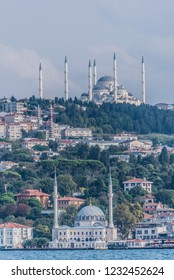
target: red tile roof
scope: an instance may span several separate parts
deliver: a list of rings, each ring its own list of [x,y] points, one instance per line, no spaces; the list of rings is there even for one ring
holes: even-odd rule
[[[21,193],[20,193],[15,196],[45,196],[49,197],[51,195],[42,192],[42,190],[32,189],[27,189],[25,190]]]
[[[7,222],[8,223],[0,224],[0,228],[33,228],[29,226],[28,226],[15,223]]]
[[[132,179],[122,182],[125,183],[152,183],[152,182],[145,179],[137,178],[132,178]]]

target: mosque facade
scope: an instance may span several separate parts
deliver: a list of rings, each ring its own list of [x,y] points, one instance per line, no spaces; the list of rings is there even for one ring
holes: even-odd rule
[[[73,227],[65,226],[67,225],[59,226],[58,224],[57,209],[57,205],[54,205],[54,225],[52,231],[52,240],[49,244],[49,248],[68,249],[106,249],[109,241],[117,240],[117,230],[113,223],[112,198],[113,197],[112,190],[112,185],[111,174],[109,177],[109,190],[108,194],[109,202],[109,223],[106,219],[104,212],[98,207],[90,204],[90,205],[84,207],[80,210],[75,218]],[[57,197],[57,183],[55,178],[54,197]],[[53,203],[57,203],[57,199],[56,198]]]

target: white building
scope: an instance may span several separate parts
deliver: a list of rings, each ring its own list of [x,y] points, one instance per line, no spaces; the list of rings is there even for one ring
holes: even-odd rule
[[[137,135],[129,133],[122,132],[118,134],[115,134],[113,138],[115,140],[126,140],[124,141],[129,140],[137,140]]]
[[[129,180],[123,182],[124,187],[124,191],[128,193],[131,189],[137,186],[139,186],[143,189],[148,193],[151,193],[152,183],[154,183],[145,179],[135,178],[133,178]]]
[[[159,223],[155,222],[141,222],[136,225],[135,232],[135,238],[138,239],[157,239],[160,233],[164,232],[166,231],[166,227],[163,225]]]
[[[109,194],[108,192],[109,200],[109,225],[106,219],[105,215],[102,210],[98,207],[91,204],[82,208],[78,213],[75,219],[74,223],[74,227],[70,227],[65,225],[60,227],[58,224],[57,211],[57,182],[55,176],[54,197],[54,226],[52,232],[52,240],[49,244],[49,248],[67,248],[72,249],[76,248],[80,249],[84,248],[101,249],[106,249],[109,241],[117,239],[117,230],[113,225],[112,202],[112,184],[111,177],[110,175],[109,186]]]
[[[22,248],[22,245],[25,240],[34,238],[33,237],[33,234],[32,227],[15,223],[10,223],[10,222],[8,223],[0,224],[0,248]]]
[[[92,130],[88,128],[66,128],[63,132],[62,130],[62,134],[64,138],[83,138],[92,139]]]

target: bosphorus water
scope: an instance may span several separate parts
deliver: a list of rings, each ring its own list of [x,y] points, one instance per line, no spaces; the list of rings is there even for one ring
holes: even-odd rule
[[[174,249],[132,249],[130,250],[12,250],[8,250],[0,251],[0,260],[174,260]]]

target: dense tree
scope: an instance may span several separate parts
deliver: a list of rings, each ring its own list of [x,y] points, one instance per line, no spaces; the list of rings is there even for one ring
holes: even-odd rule
[[[173,207],[174,209],[174,190],[164,189],[165,190],[160,190],[160,191],[156,193],[156,197],[157,201],[158,201],[168,206],[169,207]]]
[[[0,205],[15,204],[15,201],[13,197],[12,198],[10,194],[9,196],[8,192],[7,194],[3,194],[0,198]]]
[[[73,180],[71,175],[67,174],[68,175],[59,175],[58,178],[58,186],[59,186],[58,190],[60,195],[63,196],[72,196],[73,193],[76,189],[77,185]]]
[[[166,147],[163,147],[163,148],[159,156],[159,161],[161,164],[165,164],[169,163],[169,157],[168,152]]]
[[[141,221],[143,217],[143,210],[140,204],[138,203],[137,203],[134,205],[131,204],[127,202],[123,203],[122,203],[114,207],[113,213],[114,217],[114,224],[117,226],[121,233],[123,238],[127,238],[130,231],[130,230],[134,228],[137,222]]]

